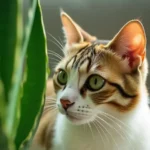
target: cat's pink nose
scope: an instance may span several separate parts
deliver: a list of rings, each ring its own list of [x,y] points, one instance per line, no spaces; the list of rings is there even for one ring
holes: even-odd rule
[[[74,104],[74,102],[70,102],[69,100],[65,99],[60,99],[61,104],[64,109],[66,110]]]

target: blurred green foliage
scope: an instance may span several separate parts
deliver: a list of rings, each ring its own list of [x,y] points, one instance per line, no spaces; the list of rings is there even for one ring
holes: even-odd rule
[[[47,54],[46,39],[44,30],[42,16],[39,1],[37,0],[30,0],[30,7],[28,10],[28,18],[25,26],[22,25],[23,18],[22,9],[23,1],[19,0],[8,0],[1,2],[0,9],[0,39],[1,43],[0,54],[0,150],[13,150],[22,148],[23,149],[27,149],[29,141],[31,141],[37,126],[44,102],[44,95],[46,80],[48,76],[47,69],[48,65],[47,58]]]

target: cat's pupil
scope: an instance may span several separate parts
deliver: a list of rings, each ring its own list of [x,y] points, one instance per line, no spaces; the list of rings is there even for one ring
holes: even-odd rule
[[[63,73],[63,79],[65,79],[65,73]]]
[[[95,78],[95,86],[97,83],[97,78]]]

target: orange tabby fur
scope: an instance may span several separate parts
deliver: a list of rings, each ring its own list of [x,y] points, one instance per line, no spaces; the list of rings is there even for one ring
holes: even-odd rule
[[[50,146],[51,148],[51,143],[50,143],[53,137],[53,129],[55,121],[57,115],[57,111],[51,111],[50,113],[50,109],[49,111],[44,112],[42,115],[37,131],[33,140],[33,146],[32,144],[31,149],[35,149],[35,147],[37,147],[37,148],[36,150],[38,150],[38,148],[38,147],[43,146],[41,147],[45,147],[45,150],[49,150]],[[53,88],[53,83],[52,79],[50,79],[47,81],[46,96],[46,97],[50,96],[51,97],[55,97],[54,86]],[[46,107],[46,103],[45,101],[45,105]],[[36,146],[34,145],[38,145]]]
[[[147,104],[147,93],[145,84],[147,73],[147,62],[145,57],[146,45],[146,38],[144,29],[140,21],[136,20],[132,20],[125,25],[111,41],[104,43],[100,40],[95,40],[97,39],[87,33],[66,14],[62,12],[61,16],[67,39],[66,45],[64,48],[65,57],[58,64],[55,69],[53,80],[48,80],[47,85],[45,108],[33,143],[44,148],[44,150],[50,150],[53,142],[53,150],[59,150],[65,144],[64,150],[81,150],[85,148],[84,144],[88,144],[89,137],[85,133],[82,135],[85,142],[81,143],[80,136],[73,141],[71,140],[75,133],[80,132],[77,126],[73,126],[67,122],[65,116],[69,115],[69,110],[65,111],[60,101],[67,98],[71,101],[74,107],[72,107],[73,111],[72,112],[70,107],[70,115],[74,110],[77,114],[83,104],[83,107],[90,105],[93,110],[100,110],[111,113],[116,118],[128,114],[127,120],[125,124],[132,122],[132,118],[138,114],[137,112],[148,116],[149,110]],[[92,74],[98,74],[101,78],[105,80],[105,86],[97,92],[94,92],[88,89],[87,80]],[[47,103],[51,103],[49,97],[55,97],[55,91],[57,94],[57,106],[60,112],[57,116],[57,111],[51,110],[47,110]],[[79,119],[73,116],[72,121],[74,123],[80,123],[77,125],[85,124],[89,118],[94,122],[93,118],[91,117],[89,111],[86,111],[88,117],[79,115]],[[69,83],[63,84],[59,84],[58,75],[61,70],[65,70],[69,77]],[[114,143],[112,141],[105,146],[108,146],[107,150],[111,149],[116,150]],[[55,131],[56,139],[53,138],[54,125],[56,117],[58,118],[56,121],[56,133]],[[138,117],[135,117],[136,124],[141,123],[141,130],[146,129],[142,125],[143,121],[138,122]],[[146,147],[145,144],[142,144],[136,147],[135,143],[132,140],[135,149],[142,150],[138,147]],[[105,149],[99,140],[99,136],[97,145],[101,150]],[[121,144],[122,142],[115,133],[113,137],[117,139]],[[127,150],[131,148],[124,140],[124,146],[126,146]],[[134,134],[135,138],[139,133],[137,129]],[[150,134],[146,131],[143,139]],[[91,103],[88,103],[88,95],[91,99]],[[92,146],[96,146],[94,142],[90,141]],[[92,116],[95,116],[96,111],[93,111]],[[146,142],[146,143],[149,150],[150,145]],[[133,132],[136,126],[135,127],[133,123]],[[63,125],[65,130],[61,130]],[[69,126],[72,130],[67,130]],[[64,139],[60,142],[58,139]],[[97,115],[101,113],[97,111]],[[109,130],[113,133],[115,131]],[[77,88],[75,82],[77,82]],[[67,132],[71,132],[68,135]]]

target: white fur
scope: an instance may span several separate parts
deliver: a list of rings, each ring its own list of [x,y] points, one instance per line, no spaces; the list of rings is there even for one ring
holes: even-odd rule
[[[90,123],[90,125],[75,125],[70,122],[66,117],[65,115],[59,114],[57,118],[55,129],[53,144],[53,146],[52,150],[134,150],[150,150],[150,114],[149,109],[147,103],[147,96],[142,95],[140,102],[136,108],[136,109],[126,113],[119,113],[113,109],[112,109],[107,106],[102,106],[98,109],[109,114],[113,116],[112,120],[109,119],[105,117],[106,122],[100,121],[101,125],[101,128],[103,128],[103,132],[97,125],[97,129],[93,123]],[[121,120],[119,121],[116,120]],[[125,125],[122,124],[124,123]],[[105,131],[105,136],[104,134]]]

